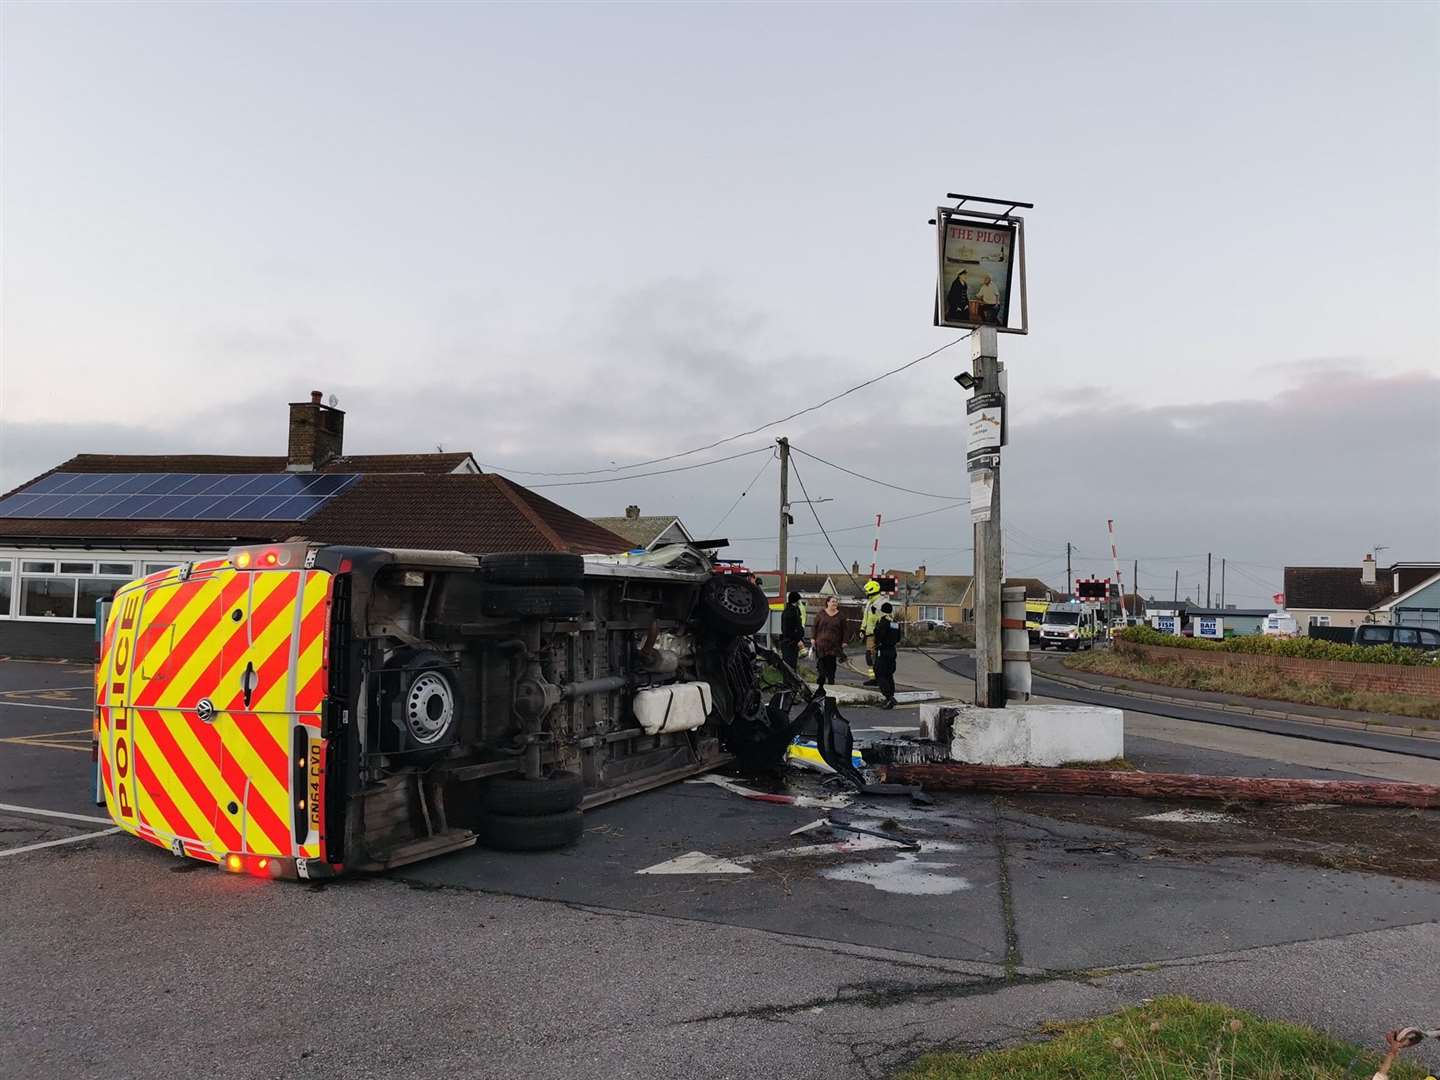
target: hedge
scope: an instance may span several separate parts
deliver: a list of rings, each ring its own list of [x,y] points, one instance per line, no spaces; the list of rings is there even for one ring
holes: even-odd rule
[[[1168,647],[1301,658],[1306,659],[1415,666],[1436,663],[1424,650],[1386,645],[1372,645],[1358,646],[1308,637],[1288,638],[1253,635],[1239,636],[1218,641],[1162,633],[1149,627],[1135,626],[1115,631],[1115,637],[1139,644]]]

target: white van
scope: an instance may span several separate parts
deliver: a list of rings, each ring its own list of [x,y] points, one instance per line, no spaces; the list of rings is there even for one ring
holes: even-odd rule
[[[1272,637],[1295,637],[1299,635],[1299,629],[1297,620],[1287,612],[1277,611],[1266,616],[1265,622],[1261,631],[1263,636]]]

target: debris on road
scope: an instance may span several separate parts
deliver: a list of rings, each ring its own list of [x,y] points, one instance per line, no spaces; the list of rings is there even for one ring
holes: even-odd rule
[[[827,817],[792,830],[791,835],[807,835],[823,830],[850,832],[874,837],[897,844],[900,850],[920,851],[920,843],[916,840],[874,829],[863,827]]]
[[[1386,806],[1425,809],[1440,808],[1440,786],[1376,781],[1283,779],[1013,766],[984,766],[952,763],[948,764],[907,764],[886,766],[883,770],[886,781],[923,785],[933,790],[1114,796],[1157,799],[1184,798],[1248,802],[1319,803],[1361,806]]]
[[[786,763],[800,768],[829,775],[834,775],[835,771],[824,759],[817,741],[813,738],[797,737],[787,746]],[[851,749],[851,764],[856,770],[864,770],[868,763],[858,750]]]
[[[834,796],[811,796],[760,792],[715,774],[708,774],[686,782],[697,784],[712,784],[749,800],[808,808],[831,809],[841,809],[850,805],[853,797],[847,794]]]

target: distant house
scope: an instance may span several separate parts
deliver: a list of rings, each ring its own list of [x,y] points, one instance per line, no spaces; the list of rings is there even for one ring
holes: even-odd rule
[[[825,597],[841,595],[834,582],[833,575],[826,573],[790,573],[785,575],[785,592],[798,591],[807,604],[814,599],[823,602]],[[775,570],[754,571],[760,577],[762,586],[770,600],[784,602],[785,597],[779,595],[781,575]]]
[[[1187,635],[1194,634],[1199,619],[1214,618],[1220,620],[1222,631],[1227,636],[1247,636],[1261,633],[1267,617],[1273,612],[1270,608],[1250,609],[1241,609],[1237,607],[1211,608],[1195,605],[1182,601],[1179,605],[1154,602],[1153,606],[1158,610],[1170,610],[1182,607],[1182,625]]]
[[[1429,621],[1437,616],[1430,608],[1440,608],[1440,604],[1428,589],[1428,585],[1440,571],[1440,562],[1397,562],[1386,568],[1378,568],[1372,554],[1367,554],[1359,567],[1284,567],[1284,606],[1303,629],[1309,625],[1334,626],[1356,626],[1366,623],[1393,621],[1397,614],[1410,613],[1414,625],[1438,625]]]
[[[623,517],[600,517],[590,519],[597,525],[630,541],[632,545],[631,550],[651,550],[668,545],[690,543],[695,539],[675,515],[641,515],[639,505],[629,505]]]
[[[941,621],[954,625],[973,622],[975,598],[972,575],[951,575],[929,574],[923,564],[912,573],[894,572],[898,584],[897,595],[902,602],[904,620],[908,622],[920,620]],[[1062,595],[1037,578],[1011,577],[1004,580],[1003,587],[1024,586],[1027,599],[1039,599],[1054,603]]]
[[[1432,575],[1402,592],[1398,592],[1372,610],[1377,622],[1397,625],[1423,627],[1440,629],[1440,568]]]

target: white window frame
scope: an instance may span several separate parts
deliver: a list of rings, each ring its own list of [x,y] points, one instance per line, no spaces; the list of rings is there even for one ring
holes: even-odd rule
[[[0,623],[8,621],[66,625],[94,625],[93,615],[67,617],[20,614],[24,579],[33,577],[68,578],[73,581],[99,580],[119,585],[147,574],[146,564],[172,566],[214,557],[224,552],[165,552],[153,550],[120,551],[103,549],[89,550],[0,548],[0,564],[9,563],[9,571],[0,570],[11,586],[8,607],[0,607]],[[128,576],[97,573],[101,563],[132,565],[133,569]],[[92,569],[90,574],[62,573],[58,568],[62,562],[71,564],[88,563]],[[22,571],[26,562],[51,564],[54,569],[47,573]]]
[[[1312,625],[1327,626],[1331,626],[1331,617],[1327,614],[1313,614],[1309,616],[1309,623]]]
[[[923,620],[941,622],[945,621],[943,605],[931,605],[921,604],[918,619]]]

